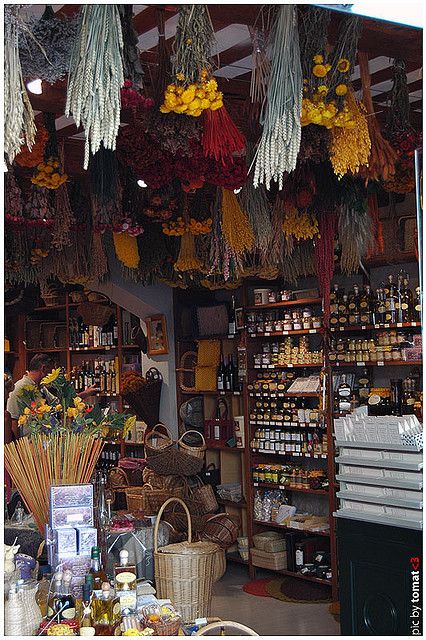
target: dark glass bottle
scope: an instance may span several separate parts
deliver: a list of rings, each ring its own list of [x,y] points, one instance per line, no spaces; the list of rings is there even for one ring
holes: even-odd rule
[[[220,361],[217,372],[217,390],[220,391],[224,391],[225,389],[225,382],[224,378],[225,370],[225,366],[223,354],[221,354],[220,359]]]

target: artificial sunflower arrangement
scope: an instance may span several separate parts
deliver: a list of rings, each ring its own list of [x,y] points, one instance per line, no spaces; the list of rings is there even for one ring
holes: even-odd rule
[[[42,396],[40,390],[30,384],[22,388],[18,401],[21,414],[18,420],[18,424],[26,429],[31,437],[41,435],[79,434],[83,433],[90,436],[109,438],[125,437],[135,421],[135,417],[122,413],[111,414],[104,416],[99,406],[89,407],[77,395],[74,387],[66,378],[61,368],[55,369],[41,381],[41,385],[49,387],[50,395],[50,405]]]

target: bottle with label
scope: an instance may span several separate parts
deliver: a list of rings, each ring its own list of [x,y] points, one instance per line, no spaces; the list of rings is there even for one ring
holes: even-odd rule
[[[360,404],[367,404],[370,388],[370,383],[369,379],[368,370],[364,369],[361,375],[358,380],[359,389],[358,392]]]
[[[372,294],[370,285],[366,285],[363,292],[360,297],[360,324],[365,325],[372,324],[373,320],[373,316],[372,311],[373,307],[372,303],[374,300],[374,294]]]
[[[113,345],[116,346],[118,345],[118,321],[116,315],[114,318],[113,327],[112,331]]]
[[[93,578],[93,592],[96,597],[100,597],[102,592],[102,584],[108,580],[107,576],[101,565],[100,552],[100,548],[96,546],[91,548],[91,567],[89,573]]]
[[[75,618],[76,612],[76,606],[74,597],[71,592],[71,580],[72,576],[71,572],[67,570],[62,574],[57,574],[57,579],[55,588],[55,592],[53,614],[58,614],[58,620],[71,620]],[[62,580],[58,579],[61,575]]]
[[[355,325],[359,324],[360,318],[360,302],[359,287],[354,284],[353,291],[350,295],[348,303],[348,319],[349,325]]]
[[[129,564],[128,557],[129,555],[127,550],[124,549],[120,551],[120,563],[114,567],[114,581],[116,592],[116,594],[120,601],[121,613],[131,613],[136,611],[136,582],[137,578],[136,565],[132,564]]]
[[[41,613],[43,618],[47,617],[48,611],[48,601],[50,588],[51,578],[52,578],[50,565],[45,565],[40,568],[41,580],[39,581],[36,596],[36,601]]]
[[[95,635],[100,636],[111,636],[120,635],[120,622],[121,618],[120,611],[120,605],[118,599],[111,594],[111,586],[107,581],[102,584],[101,596],[93,600],[92,605],[92,623],[95,629]]]
[[[403,282],[403,289],[401,298],[402,318],[401,322],[411,322],[414,316],[413,311],[413,295],[411,290],[409,287],[409,281],[406,277]]]
[[[330,327],[333,328],[337,327],[339,322],[339,301],[340,295],[339,288],[337,284],[335,284],[330,294]]]
[[[393,281],[393,276],[389,274],[388,279],[388,284],[385,290],[386,295],[385,304],[386,309],[385,316],[385,323],[396,323],[397,319],[397,289]]]
[[[340,383],[337,389],[339,412],[342,413],[349,412],[351,409],[351,389],[350,385],[346,381],[346,375],[342,374]]]
[[[413,321],[420,322],[421,322],[421,312],[422,308],[421,301],[421,290],[418,286],[415,290],[414,312],[413,313]]]
[[[231,304],[229,312],[228,333],[228,335],[235,335],[236,333],[236,322],[235,301],[235,295],[231,295]]]
[[[228,356],[227,363],[225,360],[224,379],[224,390],[226,391],[230,391],[232,390],[231,386],[232,382],[232,375],[230,366],[230,356]]]
[[[220,361],[217,372],[217,390],[220,391],[224,391],[225,389],[225,382],[224,378],[225,374],[225,366],[223,354],[221,353],[220,357]]]
[[[348,297],[345,293],[339,303],[339,326],[342,327],[347,326],[348,322]]]
[[[379,288],[377,291],[376,305],[375,316],[375,324],[384,324],[386,320],[385,321],[386,315],[386,307],[385,294],[383,289]]]
[[[80,635],[82,636],[95,635],[95,630],[92,623],[92,614],[91,591],[90,584],[86,583],[83,586],[82,612],[80,620]]]

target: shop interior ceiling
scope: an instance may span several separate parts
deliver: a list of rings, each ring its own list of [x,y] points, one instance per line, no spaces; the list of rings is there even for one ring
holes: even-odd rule
[[[386,22],[364,18],[359,50],[367,52],[369,56],[373,100],[380,118],[385,117],[392,83],[392,58],[401,57],[406,64],[413,124],[421,129],[422,115],[422,30]],[[210,4],[209,9],[217,40],[218,67],[214,73],[236,123],[242,112],[241,106],[249,95],[252,62],[252,46],[250,30],[260,18],[263,5]],[[42,111],[54,112],[56,116],[56,125],[58,140],[65,140],[65,149],[67,172],[75,176],[83,174],[83,149],[84,132],[77,128],[72,118],[63,116],[66,97],[66,80],[51,85],[44,82],[42,95],[29,94],[38,121],[42,121]],[[145,84],[149,87],[150,77],[158,62],[158,40],[157,17],[159,7],[165,11],[165,35],[170,46],[174,37],[178,21],[178,5],[133,5],[133,23],[139,37],[138,44],[145,74]],[[63,15],[72,16],[80,10],[80,4],[52,5],[57,16]],[[25,5],[24,11],[29,15],[41,16],[46,5]],[[332,12],[331,37],[337,32],[338,26],[344,15],[337,12]],[[354,89],[360,89],[359,67],[355,66],[352,78]],[[126,114],[122,113],[122,125],[126,127]]]

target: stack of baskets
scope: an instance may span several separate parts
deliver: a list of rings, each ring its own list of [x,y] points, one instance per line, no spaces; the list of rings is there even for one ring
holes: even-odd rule
[[[175,498],[171,498],[165,502],[159,511],[154,531],[154,553],[155,579],[158,599],[169,598],[186,624],[198,618],[209,617],[213,583],[215,575],[215,569],[216,557],[219,551],[217,545],[207,542],[192,542],[192,534],[191,517],[188,509],[183,501]],[[187,518],[188,538],[185,542],[169,545],[158,549],[158,530],[161,517],[163,513],[173,502],[177,502],[184,510]]]
[[[268,531],[253,535],[254,548],[250,549],[252,564],[255,566],[275,570],[283,570],[287,568],[287,563],[286,542],[284,537],[281,533],[273,531]]]
[[[185,445],[186,450],[183,450],[182,442],[180,442],[180,447],[176,447],[176,443],[172,438],[167,428],[159,422],[146,436],[145,439],[145,452],[148,467],[161,475],[174,475],[189,476],[196,475],[202,469],[204,460],[204,452],[203,445],[194,447]],[[199,455],[202,450],[203,456]],[[159,429],[163,429],[163,434]]]

